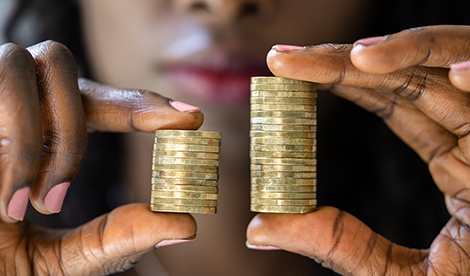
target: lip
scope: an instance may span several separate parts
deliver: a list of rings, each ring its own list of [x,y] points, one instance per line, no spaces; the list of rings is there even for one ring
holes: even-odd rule
[[[165,64],[164,69],[182,93],[210,104],[227,104],[231,105],[248,103],[250,95],[250,77],[255,76],[263,76],[272,75],[267,67],[265,60],[246,53],[229,53],[223,50],[206,48],[204,50],[167,63]]]

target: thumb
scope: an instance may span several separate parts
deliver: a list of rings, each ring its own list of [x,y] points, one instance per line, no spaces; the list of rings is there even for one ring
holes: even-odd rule
[[[86,117],[88,130],[119,132],[130,132],[137,131],[152,132],[158,129],[197,129],[203,124],[203,115],[198,107],[175,101],[169,99],[150,91],[142,90],[133,90],[119,89],[104,85],[85,79],[79,79],[78,82]]]
[[[315,212],[307,214],[258,214],[250,223],[247,230],[247,246],[254,249],[264,249],[275,247],[306,256],[343,275],[385,275],[396,269],[400,269],[409,265],[417,265],[425,258],[417,250],[413,250],[393,244],[388,240],[374,232],[358,219],[347,213],[332,207],[322,207]]]
[[[141,257],[157,245],[174,243],[193,240],[196,234],[196,222],[190,214],[158,213],[151,212],[147,204],[129,204],[118,208],[74,230],[63,237],[58,249],[61,253],[59,262],[65,275],[105,275],[128,269]]]
[[[452,84],[458,88],[464,91],[470,92],[470,61],[465,61],[467,62],[455,63],[457,64],[452,64],[451,69],[449,72],[449,78]]]

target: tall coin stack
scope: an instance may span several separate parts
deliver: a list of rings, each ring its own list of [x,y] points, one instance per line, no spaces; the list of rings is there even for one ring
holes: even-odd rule
[[[251,211],[257,212],[280,213],[306,213],[314,211],[317,203],[316,196],[316,123],[316,89],[315,84],[303,81],[274,77],[251,77],[251,126],[250,135],[251,143],[250,147],[251,167]]]
[[[161,212],[194,213],[216,213],[217,205],[218,181],[218,168],[221,137],[221,133],[217,132],[178,130],[157,130],[155,133],[155,140],[153,152],[151,206],[151,210]]]

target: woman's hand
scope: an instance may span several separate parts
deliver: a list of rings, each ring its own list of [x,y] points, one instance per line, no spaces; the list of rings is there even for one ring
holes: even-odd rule
[[[387,125],[425,161],[438,187],[445,195],[447,208],[452,217],[432,244],[429,250],[419,250],[402,247],[392,243],[372,231],[364,224],[349,214],[331,207],[322,207],[316,212],[305,215],[289,215],[259,214],[249,225],[247,235],[249,244],[253,246],[273,246],[308,256],[340,273],[350,275],[408,275],[421,274],[466,275],[470,270],[470,95],[470,72],[468,63],[462,63],[470,60],[470,26],[438,26],[407,30],[393,35],[359,40],[353,45],[322,45],[296,49],[283,46],[274,47],[268,55],[268,64],[274,75],[321,83],[320,88],[325,88],[381,117]]]
[[[48,41],[26,49],[13,43],[0,46],[0,235],[1,272],[5,274],[71,274],[90,275],[110,273],[124,269],[162,240],[191,239],[196,235],[196,223],[190,215],[180,214],[162,214],[152,213],[147,205],[134,204],[121,207],[76,229],[60,231],[40,228],[23,221],[28,199],[40,213],[49,214],[59,212],[68,187],[79,171],[87,150],[87,130],[124,132],[135,131],[151,132],[157,129],[196,129],[202,124],[203,116],[198,108],[179,102],[174,102],[149,91],[115,89],[86,80],[77,80],[75,63],[72,55],[67,48],[59,43]]]

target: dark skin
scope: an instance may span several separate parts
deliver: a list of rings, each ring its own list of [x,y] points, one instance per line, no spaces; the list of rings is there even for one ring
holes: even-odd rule
[[[470,155],[468,148],[469,94],[455,87],[452,82],[464,90],[470,82],[465,72],[447,72],[452,63],[470,60],[470,54],[462,50],[469,44],[468,27],[437,27],[410,31],[390,36],[383,43],[371,46],[325,45],[287,52],[273,51],[268,57],[268,64],[276,75],[324,83],[333,93],[350,100],[382,117],[387,125],[427,162],[437,185],[445,195],[447,206],[452,217],[428,250],[409,249],[392,243],[374,232],[364,224],[349,214],[332,207],[322,207],[316,212],[305,215],[283,214],[259,214],[250,223],[247,233],[248,243],[257,246],[272,246],[305,255],[342,274],[349,275],[457,275],[468,274],[470,262],[468,253],[469,243],[468,186]],[[0,249],[1,259],[0,272],[4,274],[71,275],[100,275],[125,270],[162,240],[195,238],[196,223],[190,215],[151,213],[146,204],[133,204],[120,207],[76,229],[54,230],[37,227],[26,222],[17,222],[8,216],[8,203],[14,192],[26,185],[32,186],[31,200],[36,209],[44,212],[43,196],[56,182],[71,181],[78,170],[86,150],[86,129],[104,131],[152,131],[159,128],[198,128],[202,122],[201,112],[180,112],[170,107],[167,100],[153,93],[114,89],[84,80],[77,81],[68,51],[60,44],[48,42],[29,49],[10,44],[0,47],[1,94],[5,96],[1,103],[2,120],[1,137],[15,143],[2,147],[0,206]],[[49,145],[64,145],[67,151],[45,150],[42,143],[51,137],[57,139]],[[424,49],[433,49],[421,59],[401,53],[414,50],[420,52]],[[36,94],[47,94],[37,100]],[[43,129],[51,132],[44,137]],[[71,114],[56,114],[53,110]],[[36,65],[39,79],[36,83]],[[76,137],[72,142],[65,138]]]
[[[325,89],[360,106],[382,118],[386,124],[426,162],[437,186],[444,194],[447,208],[452,217],[428,249],[412,249],[395,244],[376,233],[350,214],[332,207],[321,207],[315,212],[306,215],[286,214],[259,214],[251,222],[247,231],[248,243],[254,246],[272,246],[307,256],[343,275],[467,275],[470,271],[470,212],[470,135],[470,73],[466,71],[449,70],[452,64],[470,60],[470,26],[438,26],[409,30],[387,36],[385,41],[370,46],[360,40],[353,45],[324,45],[307,47],[301,50],[282,52],[273,49],[268,55],[268,64],[275,75],[321,83],[320,88]]]
[[[148,91],[118,89],[102,85],[83,79],[77,80],[74,58],[67,48],[59,43],[48,41],[26,49],[14,44],[6,44],[0,47],[0,110],[1,114],[0,133],[2,143],[0,165],[0,274],[31,275],[104,275],[127,269],[144,254],[153,249],[160,241],[177,239],[190,240],[196,237],[196,224],[194,218],[187,214],[153,213],[146,204],[132,204],[120,207],[75,229],[65,230],[55,230],[38,227],[27,222],[10,217],[8,211],[10,199],[17,190],[27,187],[31,188],[30,201],[38,212],[50,214],[44,203],[44,197],[53,186],[65,181],[72,182],[79,170],[87,151],[87,131],[103,131],[126,132],[140,131],[151,132],[157,129],[197,129],[203,123],[203,116],[199,109],[188,112],[181,112],[171,106],[168,99]]]

